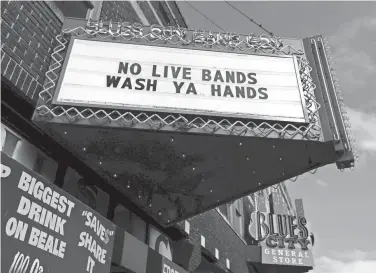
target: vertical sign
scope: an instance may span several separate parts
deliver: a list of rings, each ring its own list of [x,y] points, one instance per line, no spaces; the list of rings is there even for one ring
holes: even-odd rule
[[[303,200],[301,199],[296,199],[295,201],[295,205],[296,209],[297,217],[304,217],[304,213]]]
[[[47,182],[44,178],[5,155],[1,152],[1,204],[2,210],[1,214],[2,250],[2,259],[1,272],[12,273],[42,273],[46,272],[106,273],[110,271],[114,238],[115,225],[90,208],[54,185]]]

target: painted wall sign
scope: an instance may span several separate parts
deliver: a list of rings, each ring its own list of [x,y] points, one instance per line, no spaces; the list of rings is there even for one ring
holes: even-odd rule
[[[88,40],[72,38],[53,102],[57,104],[75,105],[161,112],[194,114],[227,117],[250,118],[298,122],[307,123],[306,107],[304,102],[297,61],[295,56],[267,56],[232,53],[136,44],[130,44],[92,39]]]
[[[312,253],[309,247],[311,244],[309,237],[309,232],[306,226],[307,222],[305,217],[298,217],[287,215],[277,215],[269,213],[257,212],[252,212],[248,230],[249,234],[258,241],[259,241],[262,249],[262,263],[269,264],[294,265],[301,266],[313,266],[313,258]]]
[[[29,272],[36,273],[51,272],[106,273],[110,271],[115,227],[112,223],[93,210],[54,185],[49,183],[42,177],[2,153],[1,171],[2,233],[2,249],[7,249],[2,254],[2,272],[14,273],[19,272]]]
[[[168,259],[172,261],[172,250],[171,245],[169,240],[165,235],[161,233],[156,229],[151,226],[149,226],[149,247],[156,251],[163,256]]]

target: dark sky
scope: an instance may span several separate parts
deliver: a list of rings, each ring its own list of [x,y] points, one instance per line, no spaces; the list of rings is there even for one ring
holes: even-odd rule
[[[251,1],[237,2],[231,1],[231,3],[277,36],[293,38],[302,38],[320,34],[328,36],[339,82],[341,84],[345,102],[349,107],[348,113],[351,121],[353,134],[356,138],[358,149],[361,157],[354,172],[341,172],[333,165],[319,169],[316,174],[306,174],[288,186],[290,194],[293,198],[303,198],[307,218],[312,229],[316,236],[314,251],[316,266],[315,273],[376,273],[375,233],[376,229],[376,79],[376,2],[329,2],[325,1],[315,2],[273,2],[269,1],[255,2]],[[250,33],[265,33],[223,1],[193,1],[189,3],[227,31],[245,34]],[[190,29],[198,28],[215,31],[220,30],[182,0],[178,2]]]

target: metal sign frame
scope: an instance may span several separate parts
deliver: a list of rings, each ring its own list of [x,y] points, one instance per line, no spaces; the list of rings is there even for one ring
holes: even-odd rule
[[[58,101],[61,86],[64,78],[71,54],[75,39],[76,40],[95,41],[113,43],[139,45],[153,47],[158,47],[171,48],[170,44],[161,44],[141,43],[133,40],[127,41],[110,39],[98,37],[82,37],[72,36],[67,47],[67,51],[61,69],[60,76],[56,85],[56,90],[53,95],[52,104],[56,105],[71,106],[102,108],[107,109],[118,109],[140,111],[148,111],[179,114],[186,114],[199,116],[201,115],[206,116],[211,114],[201,111],[181,110],[183,109],[176,110],[172,108],[161,109],[157,107],[150,108],[140,107],[133,105],[125,105],[121,103],[115,105],[113,104],[99,104],[85,103],[81,101],[72,101],[66,102]],[[218,112],[215,116],[226,118],[256,119],[283,122],[289,122],[303,124],[309,123],[308,113],[304,96],[303,88],[300,77],[298,59],[297,55],[283,55],[263,54],[262,56],[278,58],[285,58],[292,59],[296,73],[297,71],[296,77],[304,118],[304,122],[301,118],[291,117],[266,116],[255,114],[243,115],[222,113]],[[206,51],[211,52],[206,48],[192,48],[172,47],[183,50]],[[250,55],[254,55],[258,56],[258,54],[250,54],[246,52],[238,52],[235,54]],[[234,52],[222,52],[225,54],[234,54]]]
[[[66,122],[70,123],[128,128],[136,128],[152,130],[190,132],[195,133],[232,135],[322,141],[322,132],[318,110],[320,106],[316,101],[314,92],[315,86],[310,75],[311,68],[305,58],[302,50],[296,49],[289,45],[283,45],[280,38],[256,35],[220,34],[216,36],[211,32],[206,32],[202,30],[187,32],[183,35],[184,30],[168,28],[163,28],[163,32],[159,35],[155,35],[152,29],[145,34],[132,34],[128,37],[117,38],[111,31],[105,32],[99,28],[95,30],[87,29],[85,20],[67,19],[64,24],[62,33],[56,36],[57,46],[52,54],[53,61],[46,75],[46,80],[43,90],[39,93],[40,98],[34,118],[43,121]],[[51,104],[53,99],[69,41],[72,36],[79,37],[97,37],[101,39],[120,39],[125,42],[131,42],[139,44],[155,44],[181,48],[181,47],[210,50],[221,52],[231,52],[274,56],[287,55],[296,57],[299,68],[305,103],[307,107],[308,124],[298,124],[291,122],[281,122],[277,121],[231,118],[221,118],[209,116],[173,114],[130,110],[108,109],[89,107],[73,107]]]
[[[359,157],[356,149],[355,138],[351,137],[351,125],[347,116],[346,108],[343,102],[338,82],[333,73],[334,68],[330,61],[329,50],[329,45],[321,35],[303,39],[306,56],[311,65],[312,70],[311,75],[314,80],[317,84],[315,91],[315,96],[321,107],[319,110],[321,120],[323,137],[325,141],[332,141],[333,145],[338,157],[336,161],[337,167],[342,170],[346,168],[354,169],[355,162]]]

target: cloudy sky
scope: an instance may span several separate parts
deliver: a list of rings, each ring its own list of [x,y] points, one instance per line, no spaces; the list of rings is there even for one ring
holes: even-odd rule
[[[232,2],[232,4],[278,36],[300,38],[321,34],[329,38],[333,59],[336,64],[337,73],[344,96],[345,102],[348,106],[353,131],[361,157],[354,171],[339,172],[334,165],[319,169],[316,174],[303,175],[296,182],[289,185],[290,195],[294,198],[303,198],[306,215],[316,237],[316,244],[314,250],[316,265],[314,273],[374,273],[376,268],[375,234],[376,230],[376,181],[375,177],[376,171],[376,2],[249,2]],[[223,1],[193,1],[189,3],[225,30],[242,33],[263,32]],[[218,31],[217,27],[183,1],[179,1],[179,5],[191,29],[202,28],[209,30]]]

